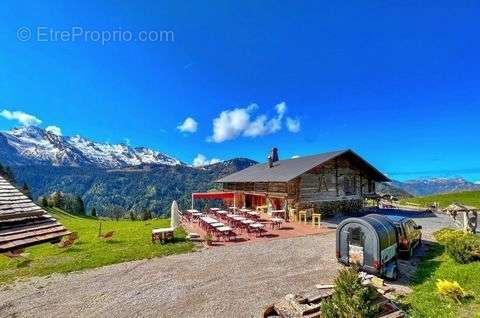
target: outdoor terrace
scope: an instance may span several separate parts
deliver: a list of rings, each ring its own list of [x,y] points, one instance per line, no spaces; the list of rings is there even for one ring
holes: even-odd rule
[[[329,232],[334,230],[321,224],[315,226],[310,223],[290,222],[286,222],[283,218],[277,217],[273,217],[266,213],[253,211],[246,209],[238,209],[222,210],[218,208],[211,208],[202,212],[193,209],[185,211],[182,222],[187,231],[199,234],[202,239],[205,239],[209,233],[212,239],[211,246],[225,246],[248,242],[255,242],[269,239],[299,237],[303,236],[319,234]]]

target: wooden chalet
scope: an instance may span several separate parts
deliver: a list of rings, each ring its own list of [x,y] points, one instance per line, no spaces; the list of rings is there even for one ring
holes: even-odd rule
[[[55,243],[60,241],[63,236],[70,234],[68,230],[45,211],[37,205],[20,191],[0,176],[0,253],[16,251],[21,250],[26,247],[48,242]]]
[[[278,160],[278,151],[274,148],[268,162],[255,165],[217,180],[221,184],[223,192],[235,192],[237,205],[252,208],[259,206],[269,205],[274,209],[283,209],[290,207],[301,209],[308,208],[313,208],[320,212],[350,211],[361,209],[366,198],[375,195],[375,183],[380,182],[386,182],[391,181],[378,170],[351,150],[343,150],[286,160]]]

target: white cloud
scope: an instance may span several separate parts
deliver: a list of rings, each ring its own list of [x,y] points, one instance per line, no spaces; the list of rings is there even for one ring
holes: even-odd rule
[[[294,159],[299,158],[301,157],[299,155],[295,155],[290,158]]]
[[[124,141],[125,145],[130,146],[131,144],[131,140],[128,138],[124,138]]]
[[[58,136],[62,136],[62,132],[60,127],[56,126],[51,125],[51,126],[46,127],[45,130],[54,134]]]
[[[285,102],[281,102],[275,106],[277,113],[280,119],[282,119],[287,109],[286,103]]]
[[[222,111],[218,117],[213,120],[213,134],[208,140],[218,143],[220,143],[224,141],[233,139],[241,135],[250,125],[250,113],[254,111],[257,107],[257,104],[252,104],[247,107],[243,108],[236,108],[232,110],[228,110]]]
[[[222,160],[215,158],[213,158],[209,160],[202,154],[198,154],[194,159],[192,165],[195,167],[201,167],[221,162]]]
[[[240,136],[253,137],[268,135],[275,133],[281,130],[283,117],[287,110],[287,106],[285,102],[281,102],[275,106],[276,116],[271,118],[266,115],[260,115],[253,119],[251,114],[259,108],[256,104],[252,104],[246,107],[222,111],[218,117],[213,120],[213,135],[207,139],[217,143],[234,139]]]
[[[192,133],[196,132],[198,127],[198,123],[191,117],[187,117],[181,125],[177,126],[177,129],[181,131],[182,132],[187,132]]]
[[[295,119],[288,117],[287,116],[286,122],[287,128],[290,132],[294,133],[298,133],[300,131],[301,127],[301,125],[299,119]]]
[[[480,185],[480,181],[476,181],[473,183]]]
[[[9,120],[15,120],[25,126],[36,126],[42,123],[42,121],[36,117],[32,115],[26,113],[22,111],[10,111],[5,109],[1,113],[0,111],[0,116],[1,116]]]

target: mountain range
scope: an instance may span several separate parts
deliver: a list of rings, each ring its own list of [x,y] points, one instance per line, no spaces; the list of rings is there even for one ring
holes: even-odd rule
[[[144,147],[133,147],[123,144],[111,144],[94,142],[80,136],[69,137],[61,136],[37,127],[31,126],[13,129],[8,132],[0,132],[0,163],[11,167],[16,174],[18,183],[28,182],[34,198],[59,191],[83,197],[88,210],[95,206],[100,214],[106,211],[110,205],[119,205],[128,210],[136,210],[149,209],[160,215],[167,213],[172,200],[177,200],[181,206],[188,206],[191,192],[206,191],[215,186],[213,181],[231,173],[238,171],[257,163],[256,161],[244,158],[237,158],[202,167],[192,167],[169,155]],[[380,184],[377,191],[401,197],[412,195],[427,195],[437,193],[480,189],[480,185],[472,183],[460,178],[450,179],[437,179],[427,180],[415,180],[403,182],[394,181],[390,184]]]
[[[437,178],[417,180],[411,180],[402,182],[398,181],[393,181],[392,186],[402,189],[416,196],[422,196],[435,194],[440,193],[444,193],[464,191],[469,191],[480,190],[480,184],[478,184],[471,182],[459,177],[455,178]]]
[[[59,136],[54,133],[35,126],[30,126],[26,127],[16,128],[8,132],[0,132],[0,157],[3,163],[9,165],[44,165],[78,167],[91,167],[107,169],[119,168],[149,164],[182,165],[180,161],[172,157],[144,147],[139,147],[133,148],[124,144],[111,144],[94,142],[79,136],[69,137]]]

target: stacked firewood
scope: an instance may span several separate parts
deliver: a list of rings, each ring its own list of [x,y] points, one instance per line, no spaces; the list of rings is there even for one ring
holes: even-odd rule
[[[264,318],[321,318],[321,305],[323,301],[331,297],[334,289],[334,285],[316,285],[314,290],[305,293],[300,295],[288,294],[282,299],[266,308],[263,315]],[[378,292],[376,303],[381,307],[382,311],[376,318],[399,318],[404,317],[404,313],[389,299],[388,294],[392,293],[395,289],[384,285],[382,279],[370,279],[365,283],[372,285]]]

